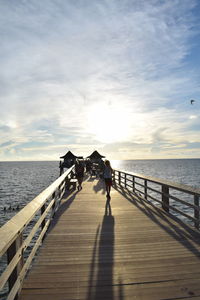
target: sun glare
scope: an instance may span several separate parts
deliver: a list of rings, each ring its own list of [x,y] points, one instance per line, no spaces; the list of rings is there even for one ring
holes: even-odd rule
[[[128,136],[130,132],[130,119],[128,111],[123,108],[123,106],[118,105],[100,104],[96,104],[88,109],[88,123],[89,131],[94,134],[96,139],[102,142],[108,143],[124,141]]]

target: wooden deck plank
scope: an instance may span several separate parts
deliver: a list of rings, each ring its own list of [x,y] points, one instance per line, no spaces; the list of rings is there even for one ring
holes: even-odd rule
[[[83,299],[88,300],[105,299],[114,300],[141,299],[150,300],[163,299],[200,298],[200,237],[199,232],[193,230],[170,217],[164,212],[134,197],[126,190],[112,190],[111,197],[111,214],[105,207],[106,201],[105,192],[102,188],[102,182],[97,180],[83,182],[83,189],[63,199],[62,205],[56,215],[54,222],[24,283],[19,300],[64,300]]]

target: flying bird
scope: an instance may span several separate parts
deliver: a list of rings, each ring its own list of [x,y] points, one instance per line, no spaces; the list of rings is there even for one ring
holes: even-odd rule
[[[191,105],[196,101],[192,99],[190,101]]]

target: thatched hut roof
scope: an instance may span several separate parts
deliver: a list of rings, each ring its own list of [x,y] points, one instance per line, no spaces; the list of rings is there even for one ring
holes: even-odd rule
[[[102,155],[97,151],[95,150],[91,155],[86,158],[95,159],[105,158],[106,157]]]
[[[78,158],[79,159],[83,159],[83,156],[76,156],[70,151],[68,151],[65,155],[60,157],[60,158],[67,159],[74,159]]]

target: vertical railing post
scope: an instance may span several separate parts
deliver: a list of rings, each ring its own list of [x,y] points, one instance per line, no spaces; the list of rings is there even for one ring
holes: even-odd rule
[[[169,204],[169,195],[168,197],[169,191],[169,187],[166,185],[162,185],[162,208],[167,212],[169,212],[169,206],[168,208]]]
[[[22,248],[21,257],[17,265],[14,269],[10,276],[8,282],[9,290],[10,292],[15,283],[18,278],[18,276],[20,273],[24,263],[23,258],[23,250]],[[7,252],[7,260],[8,264],[9,264],[15,255],[18,250],[21,246],[23,241],[22,242],[23,238],[22,233],[20,233],[18,237],[16,239],[11,245],[8,249]],[[18,298],[18,294],[17,294],[14,299],[15,300],[19,299]]]
[[[67,176],[65,180],[65,190],[69,190],[70,186],[70,180],[68,176]]]
[[[113,186],[115,186],[116,180],[116,172],[117,171],[113,170],[113,175],[112,180],[113,184],[112,182]]]
[[[45,217],[41,224],[41,231],[45,226],[46,220]],[[45,207],[46,207],[44,203],[43,206],[41,208],[41,214],[42,216],[45,211]]]
[[[64,169],[62,165],[62,164],[61,160],[59,164],[60,172],[60,177],[63,173],[63,171]]]
[[[121,185],[121,173],[122,172],[118,171],[118,175],[119,185]]]
[[[45,226],[46,222],[46,218],[45,217],[41,224],[41,232]],[[41,214],[42,216],[45,211],[46,207],[46,206],[44,203],[43,206],[42,205],[40,212],[41,210]],[[45,238],[45,234],[42,239],[42,243]]]
[[[127,175],[128,174],[124,173],[125,174],[124,181],[125,189],[127,185]]]
[[[132,187],[134,193],[135,191],[135,176],[132,176]]]
[[[146,201],[147,199],[147,180],[145,178],[144,183],[144,194]]]
[[[51,218],[53,218],[55,214],[56,208],[56,201],[55,197],[56,199],[56,194],[55,191],[52,195],[52,201],[54,199],[55,200],[53,204],[52,207],[52,209],[51,212],[52,210],[51,214]]]
[[[199,229],[200,214],[199,209],[199,197],[198,195],[194,195],[194,205],[198,207],[194,209],[194,216],[196,220],[195,220],[194,224],[197,229]]]

